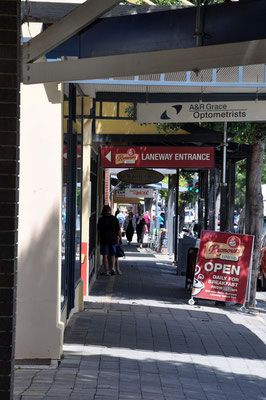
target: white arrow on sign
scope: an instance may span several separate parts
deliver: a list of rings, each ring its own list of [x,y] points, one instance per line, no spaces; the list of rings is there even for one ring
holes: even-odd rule
[[[112,151],[111,153],[111,151],[105,156],[110,163],[111,161]]]

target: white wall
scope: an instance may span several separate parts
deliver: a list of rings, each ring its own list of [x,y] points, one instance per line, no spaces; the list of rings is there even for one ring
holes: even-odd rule
[[[20,179],[18,245],[18,272],[15,359],[59,359],[62,353],[64,325],[61,321],[61,218],[62,182],[62,125],[60,95],[56,83],[45,85],[22,85],[21,90],[20,160]],[[22,28],[24,38],[34,37],[40,32],[42,25],[38,23],[31,23],[29,28],[25,23]],[[78,307],[75,311],[81,308],[81,301],[82,285],[79,285],[76,294]],[[49,1],[78,3],[83,1],[75,0],[51,0]]]
[[[60,322],[60,308],[61,236],[62,148],[61,125],[61,104],[52,104],[48,102],[47,96],[43,85],[22,86],[21,87],[20,181],[19,210],[18,263],[17,313],[16,334],[16,344],[15,355],[16,359],[24,359],[59,358],[62,352],[63,336],[63,326]]]

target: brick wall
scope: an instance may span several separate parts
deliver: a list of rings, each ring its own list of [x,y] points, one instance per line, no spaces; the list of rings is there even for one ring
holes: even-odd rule
[[[0,0],[0,400],[13,399],[12,389],[13,375],[14,341],[15,319],[15,302],[17,242],[17,206],[18,184],[19,130],[19,43],[20,21],[20,0]]]
[[[110,206],[110,195],[109,190],[110,186],[109,179],[110,179],[109,170],[107,167],[105,170],[105,190],[104,192],[105,200],[104,204],[108,205],[109,204]]]

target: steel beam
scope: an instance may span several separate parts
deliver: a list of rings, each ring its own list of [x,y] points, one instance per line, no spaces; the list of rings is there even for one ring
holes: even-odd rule
[[[55,62],[23,64],[23,83],[27,84],[51,82],[59,82],[112,77],[144,74],[182,71],[208,69],[222,67],[258,64],[266,62],[266,39],[247,42],[183,49],[167,50],[139,53],[79,59]]]
[[[23,45],[22,50],[22,59],[24,63],[30,63],[40,58],[40,57],[70,38],[85,27],[90,24],[117,4],[119,3],[119,0],[103,0],[99,1],[95,0],[87,0],[86,2],[79,6],[53,25]]]
[[[75,56],[80,59],[60,62],[31,64],[23,67],[23,83],[30,83],[71,81],[153,73],[199,70],[232,66],[259,64],[266,62],[266,4],[264,0],[249,0],[242,2],[218,4],[202,7],[201,14],[201,41],[195,39],[196,7],[186,8],[133,15],[127,15],[105,18],[97,18],[120,1],[110,0],[88,0],[54,25],[27,43],[23,49],[23,61],[29,63],[64,41],[64,46],[59,46],[48,55],[52,57]],[[96,22],[82,30],[78,36],[72,36],[93,21]],[[71,37],[71,41],[65,40]]]
[[[64,43],[65,48],[56,48],[48,57],[55,58],[74,54],[80,58],[109,56],[121,54],[127,54],[178,49],[187,49],[199,46],[202,47],[266,39],[265,19],[266,15],[266,4],[264,0],[249,0],[244,2],[224,3],[201,7],[200,15],[201,19],[199,27],[200,31],[196,34],[197,7],[170,9],[166,8],[157,12],[136,13],[135,15],[125,15],[106,18],[99,18],[94,24],[87,27],[79,34],[78,42],[73,50],[73,44]],[[69,48],[70,54],[66,54]],[[199,35],[200,40],[196,40]]]
[[[33,22],[46,23],[54,23],[72,11],[76,8],[81,4],[73,3],[61,3],[57,2],[53,3],[52,2],[36,1],[21,1],[21,15],[22,23],[29,23]]]

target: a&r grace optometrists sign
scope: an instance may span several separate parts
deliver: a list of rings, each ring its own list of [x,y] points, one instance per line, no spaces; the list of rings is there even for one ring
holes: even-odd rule
[[[214,147],[156,147],[142,146],[138,147],[120,146],[101,146],[101,166],[110,168],[133,167],[131,168],[140,167],[145,168],[149,167],[172,168],[185,167],[202,168],[214,168]]]
[[[170,103],[137,103],[137,120],[139,123],[180,122],[217,122],[250,121],[266,121],[266,101],[251,101],[243,102],[202,102]]]
[[[245,304],[246,299],[248,279],[253,250],[253,243],[254,237],[250,235],[246,235],[226,233],[211,231],[201,231],[200,243],[192,288],[192,297]]]

